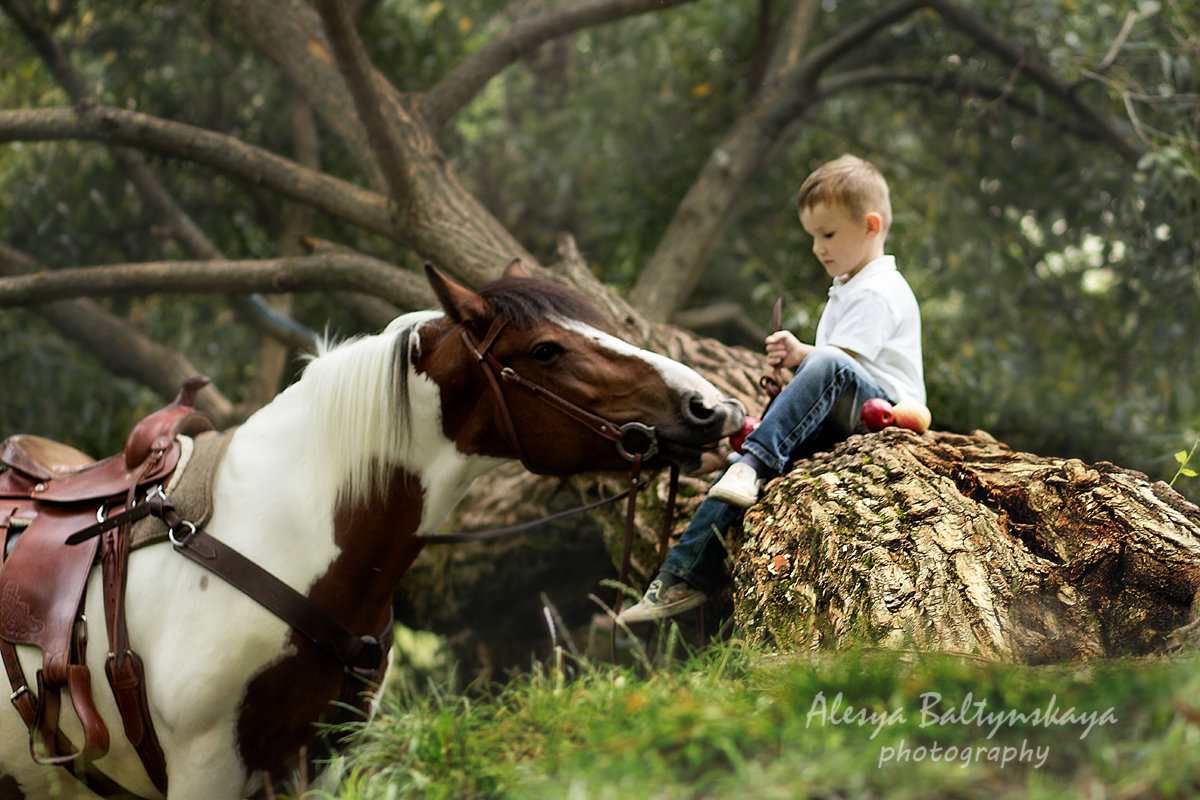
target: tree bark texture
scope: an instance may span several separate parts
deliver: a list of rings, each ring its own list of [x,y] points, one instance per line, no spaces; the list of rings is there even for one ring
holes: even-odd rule
[[[844,648],[859,645],[967,654],[1023,664],[1081,660],[1162,651],[1170,634],[1192,620],[1200,577],[1200,510],[1164,484],[1105,462],[1093,464],[1016,452],[981,431],[970,436],[889,428],[879,433],[851,437],[831,453],[798,463],[793,471],[769,484],[761,502],[746,513],[743,537],[733,567],[734,622],[748,638],[784,649]]]
[[[420,98],[400,93],[377,73],[371,72],[383,119],[395,134],[393,141],[402,174],[389,181],[383,174],[342,73],[336,65],[331,46],[316,10],[297,0],[221,0],[221,11],[302,91],[316,113],[345,146],[375,190],[383,191],[398,179],[406,185],[406,196],[421,201],[400,206],[406,198],[395,198],[387,210],[391,218],[384,235],[417,252],[457,278],[477,287],[495,277],[511,258],[521,258],[530,266],[538,263],[458,181],[416,105]]]

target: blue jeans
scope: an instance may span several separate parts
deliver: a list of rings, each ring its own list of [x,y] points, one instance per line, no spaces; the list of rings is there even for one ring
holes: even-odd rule
[[[760,426],[747,437],[744,448],[777,473],[782,473],[795,461],[841,441],[860,427],[859,412],[865,400],[878,397],[888,399],[886,394],[853,357],[836,347],[820,347],[810,353],[801,364],[795,375],[769,407]],[[724,555],[723,535],[741,518],[742,509],[706,497],[677,543],[671,549],[660,569],[703,591],[711,591],[718,582]]]

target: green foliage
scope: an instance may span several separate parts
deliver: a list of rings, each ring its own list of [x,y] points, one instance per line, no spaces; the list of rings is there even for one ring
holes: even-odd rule
[[[1169,483],[1172,488],[1179,477],[1195,478],[1198,474],[1196,470],[1189,467],[1192,459],[1195,455],[1198,447],[1200,447],[1200,440],[1197,440],[1193,445],[1190,451],[1182,450],[1176,452],[1174,457],[1179,466],[1178,470]]]
[[[272,67],[208,15],[206,4],[81,3],[62,19],[53,33],[99,101],[227,133],[287,155],[291,136],[286,109],[291,92]],[[107,147],[93,142],[18,143],[0,145],[0,239],[35,257],[41,269],[189,258],[117,168]],[[0,308],[0,347],[8,377],[0,405],[0,435],[27,431],[63,439],[99,457],[119,450],[132,423],[167,400],[123,380],[113,380],[80,348],[63,343],[35,313]],[[222,296],[156,297],[102,299],[104,307],[135,322],[148,337],[183,353],[236,403],[256,369],[258,335],[234,316]],[[201,168],[148,154],[153,172],[209,239],[230,258],[278,256],[275,235],[291,210],[287,203]],[[6,16],[0,15],[0,108],[70,106],[70,102]],[[356,334],[349,318],[318,295],[298,298],[296,316],[315,330]],[[318,220],[312,235],[343,241],[377,253],[377,243]],[[333,160],[325,166],[333,172],[342,165]]]
[[[1200,789],[1200,764],[1192,755],[1198,718],[1191,701],[1199,687],[1195,659],[1142,663],[1117,661],[1085,667],[1016,667],[938,656],[862,652],[828,656],[773,656],[734,642],[725,642],[647,672],[583,661],[570,670],[542,665],[490,693],[460,694],[437,685],[398,684],[388,693],[380,719],[365,729],[350,755],[347,775],[332,796],[346,800],[386,798],[661,798],[930,797],[934,786],[940,796],[1054,798],[1106,791],[1106,796],[1188,797]]]
[[[469,186],[536,255],[553,261],[556,235],[565,230],[575,234],[593,269],[605,280],[629,288],[648,258],[698,169],[732,120],[745,96],[744,80],[753,40],[753,9],[743,4],[698,3],[636,17],[545,45],[536,54],[510,68],[457,117],[449,145]]]

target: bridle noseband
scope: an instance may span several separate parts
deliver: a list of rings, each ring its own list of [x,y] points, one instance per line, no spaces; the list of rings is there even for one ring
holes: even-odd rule
[[[529,380],[510,367],[502,365],[491,349],[509,321],[498,315],[493,321],[481,343],[477,343],[466,327],[462,328],[461,336],[483,371],[497,400],[507,435],[521,462],[529,469],[530,465],[515,426],[511,412],[501,387],[501,382],[519,387],[553,408],[573,419],[600,436],[613,442],[621,456],[631,462],[648,459],[658,453],[657,430],[652,426],[636,421],[617,424],[586,409],[543,386]],[[632,446],[634,439],[643,439],[646,446],[638,448]]]

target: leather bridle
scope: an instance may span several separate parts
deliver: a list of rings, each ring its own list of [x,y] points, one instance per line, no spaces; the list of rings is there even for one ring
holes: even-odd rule
[[[533,471],[520,440],[506,399],[501,387],[501,382],[521,388],[546,404],[578,422],[598,435],[613,442],[621,456],[632,462],[648,459],[658,452],[657,431],[653,426],[634,421],[621,424],[614,423],[586,409],[543,386],[527,379],[511,367],[504,366],[492,351],[493,346],[510,321],[498,315],[493,321],[482,342],[478,344],[466,327],[462,328],[461,336],[483,371],[496,398],[510,443],[516,451],[521,462]],[[638,449],[631,446],[634,439],[639,437],[645,441],[645,447]]]
[[[483,372],[495,397],[509,441],[524,466],[532,471],[502,388],[501,383],[518,387],[602,437],[613,442],[620,455],[632,463],[628,489],[606,499],[530,522],[502,529],[435,536],[431,542],[452,543],[494,538],[526,530],[554,519],[594,508],[627,497],[624,543],[619,582],[625,584],[628,578],[634,530],[637,493],[648,483],[640,478],[643,462],[659,452],[656,427],[635,421],[617,424],[586,409],[543,386],[527,379],[511,367],[503,365],[491,350],[508,323],[508,319],[498,315],[493,320],[482,342],[477,342],[465,326],[461,331],[462,338]],[[679,465],[672,463],[665,519],[660,538],[660,550],[664,556],[673,520],[679,475]],[[618,592],[614,605],[615,612],[619,612],[624,595]],[[631,445],[639,437],[646,445],[639,449]]]

